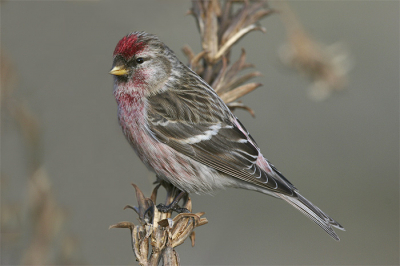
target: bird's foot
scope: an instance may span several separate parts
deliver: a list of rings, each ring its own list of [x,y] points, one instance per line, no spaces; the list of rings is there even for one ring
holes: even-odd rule
[[[167,205],[161,203],[157,205],[158,212],[159,211],[165,213],[172,211],[174,211],[178,213],[190,213],[190,211],[188,209],[184,208],[178,206],[176,202],[172,202],[171,204]]]

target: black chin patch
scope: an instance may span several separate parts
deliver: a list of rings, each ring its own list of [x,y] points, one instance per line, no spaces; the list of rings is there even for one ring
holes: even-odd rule
[[[126,83],[128,82],[130,77],[128,73],[127,75],[119,75],[121,76],[114,75],[115,79],[118,84],[122,83]]]

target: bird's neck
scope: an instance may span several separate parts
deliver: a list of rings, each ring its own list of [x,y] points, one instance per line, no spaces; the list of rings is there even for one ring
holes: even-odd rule
[[[120,93],[115,96],[119,107],[130,108],[132,108],[138,105],[142,105],[143,100],[143,96],[138,93]]]
[[[118,106],[118,111],[120,116],[130,117],[131,120],[136,120],[144,116],[145,108],[145,103],[146,99],[145,94],[145,89],[138,87],[134,86],[129,82],[117,84],[115,84],[114,91],[114,95],[116,99]]]
[[[120,105],[131,105],[137,102],[138,102],[142,101],[145,96],[145,93],[146,89],[141,87],[136,84],[131,80],[123,83],[119,83],[115,82],[114,87],[114,95],[119,106]]]

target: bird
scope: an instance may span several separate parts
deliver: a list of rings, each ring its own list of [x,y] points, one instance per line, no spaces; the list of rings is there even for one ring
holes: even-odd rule
[[[341,225],[300,194],[297,188],[263,156],[255,140],[209,84],[176,57],[178,56],[155,35],[140,31],[136,31],[124,36],[117,44],[113,53],[113,63],[110,73],[114,79],[113,91],[118,107],[118,121],[127,140],[143,163],[156,174],[157,178],[173,185],[184,193],[211,194],[217,190],[228,188],[240,188],[263,193],[286,201],[318,225],[335,240],[340,240],[333,228],[344,230]]]

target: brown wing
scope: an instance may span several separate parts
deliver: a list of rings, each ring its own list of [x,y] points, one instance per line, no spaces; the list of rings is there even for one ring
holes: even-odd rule
[[[279,172],[266,173],[255,163],[260,154],[255,142],[251,141],[251,137],[240,130],[234,123],[235,118],[219,97],[212,91],[205,91],[203,86],[199,88],[182,88],[165,91],[149,97],[148,119],[149,123],[149,128],[158,140],[168,145],[177,151],[207,166],[239,179],[270,190],[292,196],[295,189],[292,184],[280,176]]]

